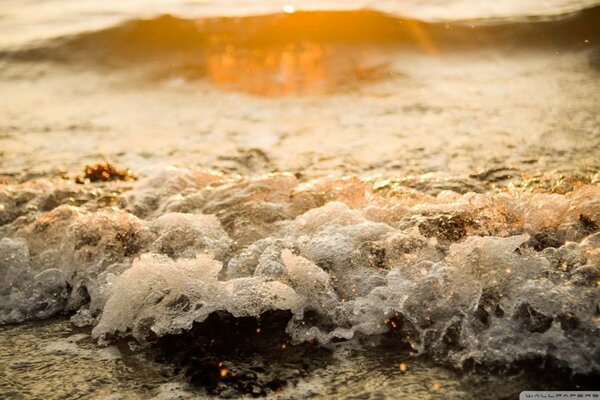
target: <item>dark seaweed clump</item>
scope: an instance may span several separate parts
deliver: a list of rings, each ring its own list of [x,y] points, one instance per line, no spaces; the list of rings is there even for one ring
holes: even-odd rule
[[[93,183],[96,182],[119,181],[132,181],[136,179],[131,169],[126,169],[120,170],[116,168],[108,162],[103,163],[105,164],[97,164],[94,166],[86,165],[84,169],[84,173],[83,177],[76,177],[75,182],[79,184],[84,184],[89,182]]]

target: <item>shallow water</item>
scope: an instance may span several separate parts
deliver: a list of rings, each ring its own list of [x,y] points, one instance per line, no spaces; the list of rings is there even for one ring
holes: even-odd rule
[[[4,345],[0,351],[1,368],[0,388],[2,396],[13,399],[41,398],[48,399],[88,398],[103,399],[187,399],[217,397],[200,388],[189,385],[183,377],[178,377],[170,365],[154,362],[143,352],[132,352],[126,346],[98,349],[91,339],[89,330],[75,327],[66,319],[54,319],[46,321],[21,324],[17,327],[4,327],[0,329],[0,339]],[[278,399],[301,398],[377,399],[394,398],[429,399],[477,399],[483,397],[494,399],[513,398],[521,391],[539,387],[542,378],[520,373],[496,373],[492,376],[480,373],[458,373],[439,367],[428,361],[412,357],[404,351],[385,351],[380,348],[372,349],[366,353],[342,347],[331,356],[319,361],[319,367],[293,385],[286,386],[269,396]],[[564,388],[560,382],[554,382],[552,388]],[[280,366],[281,371],[287,366]]]
[[[600,370],[600,51],[599,8],[596,2],[551,1],[541,6],[508,0],[482,6],[471,1],[391,3],[384,1],[355,4],[285,4],[281,2],[129,2],[117,5],[58,1],[27,2],[11,0],[0,6],[0,60],[0,398],[189,398],[220,397],[323,398],[513,398],[524,389],[597,389]],[[83,176],[84,166],[107,160],[130,171]]]
[[[74,328],[68,320],[61,319],[24,324],[14,327],[3,327],[0,332],[2,347],[0,356],[1,364],[0,393],[5,398],[21,399],[32,398],[62,399],[71,398],[115,398],[109,396],[118,393],[121,398],[147,398],[154,392],[151,390],[167,380],[159,374],[158,369],[152,369],[147,362],[134,356],[123,356],[117,348],[111,347],[99,350],[94,342],[90,340],[89,331]]]
[[[158,165],[198,166],[247,175],[278,171],[299,172],[308,178],[327,175],[394,176],[433,174],[441,179],[474,175],[504,168],[512,175],[535,175],[545,170],[561,174],[583,174],[598,171],[599,33],[596,23],[600,8],[590,8],[578,14],[549,21],[483,23],[427,23],[368,11],[350,12],[277,14],[239,19],[189,19],[164,16],[118,23],[110,28],[33,42],[4,52],[0,66],[0,146],[0,174],[7,182],[35,176],[75,175],[89,160],[108,159],[143,174],[153,173]],[[315,30],[319,26],[330,26],[329,30]]]

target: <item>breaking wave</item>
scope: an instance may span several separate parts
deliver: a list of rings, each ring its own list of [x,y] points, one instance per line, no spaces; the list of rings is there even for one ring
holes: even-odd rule
[[[8,50],[0,53],[1,58],[33,61],[47,59],[51,60],[122,64],[142,59],[156,61],[157,56],[173,55],[201,57],[227,46],[250,49],[289,45],[293,43],[390,44],[429,52],[453,49],[467,49],[472,47],[501,46],[511,48],[526,48],[538,46],[560,46],[576,49],[600,43],[600,29],[597,22],[600,18],[600,7],[592,7],[574,13],[552,17],[528,17],[512,20],[469,20],[450,22],[431,22],[402,17],[371,10],[341,11],[302,11],[289,14],[275,14],[254,16],[188,19],[165,15],[150,19],[136,19],[105,29],[47,40],[22,49]]]
[[[351,178],[325,178],[303,183],[289,173],[250,178],[226,177],[202,171],[170,168],[137,182],[77,185],[68,181],[37,180],[0,187],[0,324],[10,324],[69,312],[77,326],[93,326],[93,335],[101,344],[130,337],[145,346],[165,337],[193,332],[193,326],[220,312],[236,318],[256,317],[281,310],[288,318],[285,329],[293,344],[351,342],[361,338],[391,337],[418,353],[455,366],[501,364],[546,357],[579,374],[597,373],[600,369],[600,188],[596,178],[563,194],[512,191],[462,194],[445,190],[433,195],[398,184]]]

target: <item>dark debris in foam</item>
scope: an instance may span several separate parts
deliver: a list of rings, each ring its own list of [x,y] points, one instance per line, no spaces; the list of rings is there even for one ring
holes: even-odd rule
[[[261,397],[281,390],[287,385],[296,383],[316,369],[321,368],[331,360],[331,351],[314,343],[292,344],[285,329],[292,316],[290,311],[269,311],[261,314],[259,318],[249,317],[236,318],[228,312],[214,312],[203,322],[194,324],[191,330],[175,335],[169,335],[159,338],[154,347],[156,361],[173,365],[176,374],[182,374],[189,382],[213,395],[228,397],[248,396]]]
[[[529,240],[522,245],[523,248],[531,248],[536,251],[540,252],[548,248],[552,248],[556,249],[562,246],[567,242],[566,237],[566,232],[560,230],[547,229],[531,233]],[[600,228],[597,223],[588,216],[580,213],[576,226],[574,227],[577,231],[580,238],[582,238],[600,231]]]
[[[422,218],[422,219],[418,224],[419,231],[423,236],[428,238],[433,237],[450,242],[457,242],[464,238],[467,234],[468,228],[476,226],[476,222],[468,216],[462,215],[451,215],[439,214],[429,217]]]

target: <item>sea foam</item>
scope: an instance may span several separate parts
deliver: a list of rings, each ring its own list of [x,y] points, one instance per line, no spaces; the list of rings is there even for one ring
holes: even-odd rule
[[[597,183],[583,185],[566,194],[499,192],[461,194],[447,191],[434,195],[400,186],[390,187],[359,179],[325,179],[302,183],[287,173],[252,178],[228,177],[184,169],[167,169],[134,184],[77,185],[66,182],[47,183],[31,182],[3,187],[0,221],[0,323],[8,324],[70,312],[76,325],[93,325],[93,337],[103,344],[130,337],[145,345],[154,343],[160,336],[181,334],[220,310],[236,317],[258,317],[272,309],[292,312],[286,330],[293,343],[317,342],[323,345],[367,337],[383,337],[395,331],[394,339],[409,345],[413,351],[459,367],[469,364],[504,364],[538,358],[550,358],[580,374],[600,371],[600,189]]]

